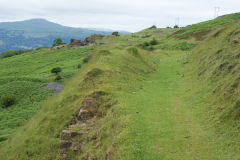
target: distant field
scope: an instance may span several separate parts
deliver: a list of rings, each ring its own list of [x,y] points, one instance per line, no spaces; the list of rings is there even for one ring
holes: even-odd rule
[[[0,104],[0,141],[5,140],[8,135],[15,129],[20,126],[34,114],[38,110],[40,106],[40,102],[48,96],[52,95],[52,90],[44,91],[40,89],[40,88],[55,80],[56,75],[50,73],[51,69],[55,67],[61,67],[63,71],[59,74],[63,79],[58,82],[63,83],[65,80],[73,75],[78,69],[78,64],[82,64],[82,60],[89,52],[93,50],[93,47],[85,47],[83,48],[69,49],[58,51],[60,50],[55,50],[45,49],[35,50],[24,54],[15,56],[8,58],[0,58],[0,97],[11,95],[16,96],[17,101],[15,105],[11,106],[8,108],[3,108],[2,104]]]

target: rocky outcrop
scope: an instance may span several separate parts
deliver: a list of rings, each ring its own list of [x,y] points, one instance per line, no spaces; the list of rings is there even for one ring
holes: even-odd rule
[[[90,44],[94,44],[97,40],[102,40],[104,36],[104,35],[99,34],[96,34],[92,35],[88,37],[84,40],[80,40],[72,39],[71,38],[70,43],[69,45],[72,46],[86,46]],[[105,44],[102,42],[98,43],[101,44]]]
[[[101,97],[107,94],[104,92],[94,92],[94,93],[90,95],[85,97],[81,104],[81,106],[78,112],[76,113],[72,122],[69,126],[60,133],[60,138],[59,147],[60,151],[59,156],[62,160],[69,159],[69,153],[70,151],[77,152],[82,152],[84,149],[89,140],[88,137],[88,133],[93,129],[94,129],[96,121],[99,117],[98,116],[98,112],[99,108],[103,105],[98,101],[101,101],[102,103],[102,99],[100,100]],[[105,102],[107,102],[111,100],[110,98],[106,98]]]
[[[240,41],[240,37],[239,37],[235,39],[234,39],[231,44],[234,45],[239,43]]]

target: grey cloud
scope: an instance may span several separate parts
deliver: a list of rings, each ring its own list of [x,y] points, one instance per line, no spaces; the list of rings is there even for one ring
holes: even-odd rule
[[[123,29],[133,31],[138,31],[155,23],[161,27],[165,27],[174,24],[174,20],[176,17],[180,17],[180,23],[182,26],[213,18],[213,6],[221,6],[221,14],[233,13],[238,11],[238,7],[240,4],[240,0],[162,0],[89,0],[85,1],[73,0],[42,0],[38,1],[28,0],[0,0],[0,21],[17,20],[21,20],[31,18],[45,18],[58,23],[78,27],[94,27],[119,29]]]

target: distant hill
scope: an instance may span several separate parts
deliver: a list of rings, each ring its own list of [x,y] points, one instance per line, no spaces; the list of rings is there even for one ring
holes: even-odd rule
[[[98,29],[76,28],[64,26],[48,21],[44,19],[32,19],[28,20],[15,22],[1,22],[0,25],[0,53],[7,50],[30,49],[45,46],[51,46],[54,39],[58,37],[62,38],[64,42],[69,42],[70,38],[79,39],[84,39],[89,36],[93,34],[111,34],[113,30],[103,29],[104,30]],[[120,32],[123,33],[129,33],[127,32]]]

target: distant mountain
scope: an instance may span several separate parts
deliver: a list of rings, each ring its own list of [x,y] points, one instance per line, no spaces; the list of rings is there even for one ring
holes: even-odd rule
[[[111,34],[113,30],[102,29],[104,30],[98,29],[76,28],[64,26],[48,21],[44,19],[32,19],[28,20],[15,22],[0,22],[0,53],[7,50],[30,49],[45,46],[51,46],[54,39],[58,37],[62,38],[64,42],[69,42],[70,38],[79,39],[84,39],[89,36],[93,34]],[[126,32],[121,32],[124,33],[128,33]]]

